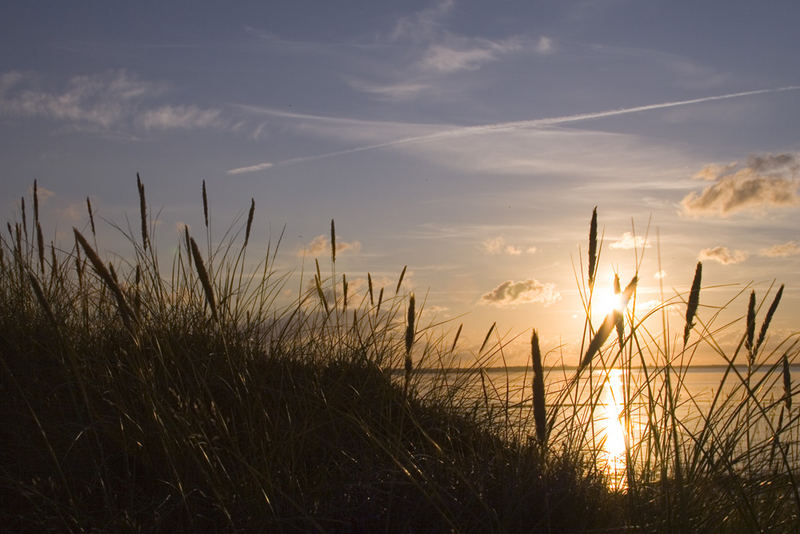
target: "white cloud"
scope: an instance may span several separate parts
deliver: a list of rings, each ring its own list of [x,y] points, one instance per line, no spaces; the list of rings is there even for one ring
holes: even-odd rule
[[[313,257],[320,256],[324,254],[330,254],[331,250],[330,240],[324,235],[318,235],[302,250],[297,254],[301,256],[307,254]],[[337,257],[342,254],[347,253],[356,253],[360,251],[361,247],[361,243],[357,241],[346,242],[338,239],[336,241],[336,251]]]
[[[354,79],[348,79],[348,84],[353,88],[359,91],[371,94],[379,98],[390,100],[401,100],[413,98],[431,87],[428,83],[423,83],[405,82],[380,84],[382,83],[371,83],[366,81]]]
[[[482,64],[496,59],[501,55],[521,50],[522,46],[519,40],[514,38],[498,41],[493,41],[481,39],[450,39],[455,42],[451,44],[435,44],[429,47],[419,64],[423,69],[446,73],[464,70],[477,70]]]
[[[37,183],[37,195],[39,199],[40,204],[44,204],[51,198],[55,196],[54,192],[44,187]],[[29,193],[33,194],[33,186],[29,186]]]
[[[455,0],[439,0],[431,7],[418,11],[412,15],[400,18],[396,23],[394,28],[390,36],[390,40],[408,39],[414,41],[429,39],[439,31],[441,19],[455,6]]]
[[[506,242],[505,237],[500,236],[483,240],[482,247],[485,252],[492,255],[503,254],[514,256],[522,255],[524,252],[528,254],[534,254],[537,248],[532,246],[525,249],[520,246],[509,244]]]
[[[744,251],[738,250],[731,251],[726,247],[722,246],[718,246],[713,248],[708,248],[701,250],[697,258],[702,261],[711,260],[718,262],[724,265],[729,265],[743,262],[748,258],[748,254]]]
[[[788,242],[774,245],[770,247],[762,249],[760,252],[761,255],[767,257],[786,257],[800,254],[800,245],[794,241],[790,241]]]
[[[779,88],[727,94],[594,112],[469,126],[418,124],[308,115],[252,106],[238,106],[241,110],[295,120],[298,130],[359,144],[350,148],[285,160],[275,163],[290,165],[344,155],[389,148],[403,149],[433,160],[443,166],[480,172],[525,175],[545,172],[574,177],[581,174],[606,179],[610,176],[620,176],[620,182],[659,170],[664,178],[663,183],[675,187],[676,172],[688,162],[684,154],[657,146],[646,146],[641,137],[603,132],[551,128],[555,126],[596,119],[771,93],[800,90],[800,86]],[[624,165],[608,154],[625,154]],[[665,169],[663,163],[656,162],[673,162],[670,169]]]
[[[490,254],[499,254],[503,249],[505,243],[505,239],[500,236],[488,239],[483,242],[483,247],[486,252]]]
[[[13,116],[34,117],[83,122],[107,128],[120,122],[128,117],[137,101],[163,93],[163,87],[158,84],[139,80],[124,71],[120,70],[100,74],[75,76],[68,81],[66,88],[60,91],[49,91],[38,88],[37,76],[15,72],[5,73],[0,79],[0,113]]]
[[[198,128],[219,127],[223,125],[220,115],[220,111],[215,109],[204,109],[193,106],[172,106],[168,105],[144,112],[139,119],[144,128],[149,129],[191,129]]]
[[[30,118],[38,118],[82,124],[106,130],[117,127],[136,126],[150,129],[226,127],[219,109],[206,109],[191,105],[152,105],[151,100],[164,94],[166,85],[142,80],[123,70],[114,70],[97,74],[73,76],[62,89],[42,89],[38,75],[9,72],[0,75],[0,115]]]
[[[625,232],[620,239],[610,245],[611,248],[618,249],[629,250],[635,248],[649,248],[651,245],[645,240],[643,236],[635,236],[635,238],[631,232]]]
[[[256,172],[260,171],[265,170],[272,167],[274,163],[267,162],[263,162],[254,165],[235,168],[226,171],[226,174],[231,175],[236,175],[240,174]]]
[[[768,207],[786,207],[800,204],[800,196],[798,192],[800,182],[797,178],[797,172],[800,165],[795,154],[751,155],[744,164],[732,164],[724,166],[707,166],[694,176],[714,182],[699,192],[691,192],[682,199],[681,204],[684,213],[693,216],[727,216],[736,212],[747,211],[763,212]]]
[[[481,297],[481,303],[494,305],[500,307],[511,307],[519,304],[536,303],[542,303],[547,306],[561,299],[561,296],[553,283],[543,283],[533,279],[526,280],[516,281],[508,280],[502,283]]]
[[[545,36],[541,36],[537,42],[534,49],[537,53],[542,54],[548,54],[553,52],[554,48],[553,40],[550,38]]]

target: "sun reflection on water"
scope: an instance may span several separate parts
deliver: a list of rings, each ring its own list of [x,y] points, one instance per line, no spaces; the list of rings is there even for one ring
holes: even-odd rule
[[[626,473],[626,437],[624,415],[624,401],[622,383],[622,371],[618,369],[611,369],[606,372],[598,418],[601,426],[601,449],[599,458],[601,468],[609,478],[609,484],[612,489],[623,490],[627,488]]]

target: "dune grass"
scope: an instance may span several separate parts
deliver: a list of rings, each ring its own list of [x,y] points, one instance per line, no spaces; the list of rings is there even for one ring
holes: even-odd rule
[[[425,304],[403,289],[404,267],[394,288],[374,288],[371,275],[364,295],[350,292],[346,275],[336,275],[336,231],[331,222],[330,276],[316,262],[312,285],[288,304],[280,298],[289,276],[274,267],[280,239],[261,254],[255,271],[248,256],[255,202],[251,200],[246,226],[214,244],[210,236],[205,183],[202,188],[205,240],[186,229],[168,267],[160,264],[143,182],[137,178],[142,230],[124,232],[127,261],[101,259],[90,202],[85,228],[74,230],[74,244],[62,249],[44,243],[35,184],[31,225],[24,210],[0,240],[0,444],[0,523],[14,529],[157,531],[178,530],[368,532],[686,531],[797,530],[800,501],[797,482],[798,415],[790,366],[798,356],[797,333],[765,350],[769,325],[783,293],[778,289],[755,337],[760,305],[753,299],[739,347],[729,354],[717,340],[740,322],[715,326],[720,310],[707,317],[697,309],[702,297],[700,264],[689,295],[676,295],[643,315],[635,311],[638,270],[620,295],[625,304],[597,326],[591,322],[591,303],[602,246],[594,211],[590,228],[589,277],[577,276],[587,316],[578,368],[560,380],[548,380],[536,330],[532,339],[532,381],[513,405],[508,384],[491,377],[483,367],[503,351],[503,341],[492,342],[490,328],[473,368],[459,374],[446,371],[457,355],[460,327],[452,340],[438,326],[420,324]],[[624,485],[613,486],[602,466],[603,439],[593,428],[604,388],[594,370],[621,369],[626,436]],[[684,389],[686,372],[701,345],[715,350],[726,367],[711,406],[699,405]],[[681,338],[672,337],[666,309],[673,304],[687,308]]]

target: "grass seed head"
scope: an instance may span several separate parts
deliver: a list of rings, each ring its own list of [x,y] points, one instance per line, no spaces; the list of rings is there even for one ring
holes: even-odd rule
[[[331,237],[331,247],[332,263],[336,264],[335,263],[336,259],[336,247],[335,226],[334,219],[331,219],[331,225],[330,229]]]
[[[254,216],[255,203],[253,198],[251,198],[251,203],[248,215],[246,226],[245,238],[243,248],[247,247],[251,231],[252,224]]]
[[[33,189],[33,196],[34,218],[34,224],[38,225],[39,221],[39,206],[38,191],[38,187],[37,180],[34,180]]]
[[[199,278],[214,319],[218,319],[215,299],[213,289],[199,249],[194,239],[190,237],[190,242],[191,250],[196,270]]]
[[[89,215],[90,225],[92,233],[92,235],[96,237],[96,232],[95,225],[90,197],[87,196],[86,198],[88,214]]]
[[[685,320],[684,334],[683,341],[685,347],[694,324],[694,319],[699,303],[699,297],[702,274],[702,263],[698,261],[693,280],[687,305]]]
[[[209,224],[208,219],[208,202],[205,179],[202,182],[202,199],[204,218],[204,222],[207,229]]]
[[[595,205],[590,223],[589,242],[588,276],[589,286],[593,287],[595,279],[597,259],[597,208]]]
[[[754,349],[754,353],[757,353],[764,340],[773,316],[776,311],[782,296],[784,285],[782,284],[776,294],[768,310],[763,323],[762,324]]]
[[[405,336],[405,344],[406,354],[409,354],[413,345],[415,336],[415,297],[412,292],[409,299],[409,304],[407,314],[407,326]]]
[[[141,231],[142,235],[142,245],[144,250],[146,250],[148,245],[148,235],[147,214],[147,210],[144,185],[140,179],[139,173],[137,173],[137,187],[139,196],[140,204]]]
[[[531,348],[533,372],[533,397],[534,419],[537,438],[540,444],[544,445],[547,440],[547,431],[546,410],[545,397],[544,374],[537,330],[535,328],[532,333],[531,344]]]
[[[755,358],[754,349],[755,325],[755,313],[756,301],[755,292],[751,290],[746,320],[746,330],[745,347],[748,352],[749,363],[752,364]]]
[[[407,265],[406,264],[403,268],[399,277],[395,291],[395,295],[399,294],[398,293],[404,278],[407,269]]]

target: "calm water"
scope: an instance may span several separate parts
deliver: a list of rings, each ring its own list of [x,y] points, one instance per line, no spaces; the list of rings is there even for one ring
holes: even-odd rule
[[[786,408],[782,369],[763,367],[752,372],[749,379],[753,395],[747,395],[747,367],[742,365],[730,370],[720,366],[691,367],[679,374],[673,371],[667,380],[664,371],[631,369],[629,373],[619,369],[584,371],[577,378],[575,369],[550,369],[546,375],[546,396],[549,414],[556,410],[555,422],[550,437],[551,442],[565,441],[586,451],[609,476],[610,484],[618,488],[625,487],[626,461],[643,466],[652,456],[652,428],[671,424],[671,418],[666,417],[671,399],[675,399],[676,427],[681,438],[681,445],[687,452],[693,447],[710,417],[715,439],[721,444],[728,437],[736,451],[733,457],[752,466],[752,457],[762,462],[767,455],[775,455],[773,430],[782,427],[781,442],[792,466],[800,466],[800,451],[798,435],[797,407]],[[482,371],[453,371],[447,381],[460,384],[468,397],[492,418],[500,418],[517,435],[534,435],[530,370],[520,368],[502,369],[493,368]],[[793,366],[791,372],[799,377],[800,367]],[[744,453],[749,450],[752,455],[749,461]]]

